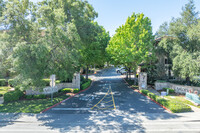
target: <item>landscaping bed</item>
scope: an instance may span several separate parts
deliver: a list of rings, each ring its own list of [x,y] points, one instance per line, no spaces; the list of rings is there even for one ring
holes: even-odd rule
[[[153,93],[152,93],[147,90],[140,90],[140,92],[144,94],[145,95],[146,95],[152,99],[168,109],[172,112],[175,113],[185,112],[189,112],[192,111],[190,106],[189,106],[182,102],[178,101],[175,99],[161,98],[163,97],[158,96]]]
[[[4,86],[2,87],[1,85],[0,90],[0,98],[2,94],[3,95],[11,89],[11,87],[8,87]]]
[[[63,96],[59,96],[52,99],[54,100],[51,102],[51,98],[45,99],[26,100],[21,100],[13,102],[2,104],[0,104],[0,112],[3,113],[3,112],[8,113],[39,113],[45,109],[65,99],[70,96],[66,95],[61,95]]]
[[[181,96],[168,95],[170,96],[165,96],[166,98],[171,100],[175,100],[182,103],[194,106],[198,108],[200,108],[200,106],[195,105],[194,103],[186,99],[185,96],[179,95]]]

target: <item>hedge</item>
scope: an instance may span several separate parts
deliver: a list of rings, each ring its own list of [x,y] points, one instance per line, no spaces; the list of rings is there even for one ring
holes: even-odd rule
[[[169,93],[174,93],[175,92],[174,89],[168,88],[163,88],[163,90],[167,91],[167,89],[169,89]]]
[[[147,97],[148,96],[151,98],[155,101],[156,101],[156,99],[158,96],[153,93],[147,93]]]
[[[11,91],[4,94],[4,102],[10,102],[19,100],[21,96],[22,97],[24,95],[22,91],[18,90],[14,90],[16,91]]]
[[[4,79],[0,79],[0,86],[5,86],[6,84],[6,80]]]
[[[9,85],[13,87],[15,86],[15,82],[14,79],[9,79],[8,82]]]
[[[184,112],[188,112],[191,111],[191,107],[183,103],[179,102],[178,102],[175,100],[171,100],[165,99],[156,95],[155,94],[150,92],[147,90],[140,90],[140,92],[148,96],[160,104],[164,106],[170,110],[174,113]]]
[[[72,93],[73,91],[73,89],[71,88],[65,88],[59,91],[61,92],[68,93]]]
[[[43,84],[46,86],[50,86],[50,81],[52,80],[48,79],[42,79]],[[56,84],[60,83],[60,80],[56,80]]]
[[[140,92],[146,95],[150,92],[147,90],[141,89]]]
[[[92,81],[89,79],[88,80],[88,81],[81,85],[81,90],[83,90],[89,87]]]
[[[80,91],[77,87],[76,89],[73,89],[73,93],[78,93]]]

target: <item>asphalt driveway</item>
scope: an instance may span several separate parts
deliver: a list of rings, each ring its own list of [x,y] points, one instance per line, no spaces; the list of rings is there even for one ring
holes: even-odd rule
[[[46,113],[54,113],[75,114],[84,113],[105,112],[109,112],[113,110],[126,111],[130,113],[165,113],[166,111],[161,107],[150,100],[144,96],[134,91],[130,88],[128,86],[121,77],[120,74],[116,74],[115,68],[109,68],[101,71],[91,78],[95,79],[92,85],[88,90],[84,92],[79,94],[63,103],[45,112]]]

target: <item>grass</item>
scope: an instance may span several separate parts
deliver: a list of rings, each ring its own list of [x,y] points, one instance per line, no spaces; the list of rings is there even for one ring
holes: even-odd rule
[[[166,98],[171,100],[175,100],[182,103],[187,104],[200,108],[200,106],[196,106],[195,104],[190,101],[186,99],[184,98],[186,97],[178,96],[172,96],[175,98],[173,98],[170,96],[165,96]]]
[[[9,89],[11,89],[11,87],[0,87],[0,94],[4,95],[7,91],[8,92]]]
[[[22,100],[14,102],[12,102],[4,104],[0,104],[0,112],[3,113],[3,112],[10,113],[39,113],[45,109],[65,99],[70,96],[63,95],[55,98],[53,98],[53,102],[51,104],[51,100],[50,98],[46,99],[30,100]]]

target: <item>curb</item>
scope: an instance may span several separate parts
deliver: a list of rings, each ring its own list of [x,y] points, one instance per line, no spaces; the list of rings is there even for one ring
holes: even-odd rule
[[[141,94],[149,99],[160,106],[166,110],[170,113],[172,113],[172,111],[167,108],[159,103],[148,96],[142,93],[138,90],[137,90],[130,86],[132,90],[133,89],[136,93],[137,92]],[[125,83],[129,85],[127,81],[123,78],[123,79],[125,82]]]
[[[92,86],[93,82],[93,79],[89,87],[85,89],[80,91],[72,96],[69,97],[64,100],[49,107],[40,112],[40,114],[41,114],[47,111],[60,104],[68,100],[81,93],[87,90]]]

